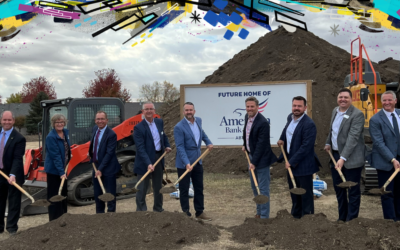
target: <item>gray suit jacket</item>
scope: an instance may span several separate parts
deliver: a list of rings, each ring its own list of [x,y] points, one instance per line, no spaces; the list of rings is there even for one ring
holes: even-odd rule
[[[344,167],[348,169],[358,168],[364,166],[365,162],[365,147],[363,131],[364,131],[364,125],[365,121],[363,113],[352,105],[351,105],[347,111],[346,114],[349,118],[344,118],[340,126],[337,141],[339,154],[346,159]],[[330,128],[330,132],[327,138],[326,144],[332,145],[331,138],[332,125],[337,112],[337,106],[333,110],[331,119]]]
[[[389,171],[393,168],[393,164],[390,161],[397,156],[397,148],[400,142],[398,142],[393,127],[390,122],[383,110],[381,110],[373,116],[370,120],[370,127],[369,131],[373,142],[373,146],[372,153],[367,159],[374,168],[382,170]],[[395,112],[400,116],[400,110],[395,108]]]

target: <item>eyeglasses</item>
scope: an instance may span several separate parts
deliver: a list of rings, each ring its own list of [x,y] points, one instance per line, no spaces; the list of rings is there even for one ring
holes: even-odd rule
[[[151,111],[156,109],[153,108],[148,108],[144,109],[144,111]]]

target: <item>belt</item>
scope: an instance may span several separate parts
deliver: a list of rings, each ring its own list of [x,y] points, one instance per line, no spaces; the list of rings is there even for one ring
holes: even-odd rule
[[[155,152],[157,153],[162,153],[162,150],[158,151]]]
[[[340,152],[336,150],[332,150],[332,152],[340,154],[338,153]]]

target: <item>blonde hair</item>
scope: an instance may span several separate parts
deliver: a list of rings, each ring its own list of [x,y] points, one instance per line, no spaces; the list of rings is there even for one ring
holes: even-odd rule
[[[54,129],[55,127],[55,125],[56,121],[61,120],[63,120],[65,125],[64,126],[66,125],[68,121],[67,121],[66,117],[62,114],[57,114],[59,113],[55,114],[54,114],[51,119],[51,125]]]

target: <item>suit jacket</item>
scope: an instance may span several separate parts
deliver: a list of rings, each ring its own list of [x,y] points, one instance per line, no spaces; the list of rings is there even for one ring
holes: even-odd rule
[[[102,172],[102,175],[106,176],[110,176],[115,174],[120,171],[121,167],[117,159],[116,153],[117,143],[117,136],[114,131],[107,126],[102,137],[97,154],[98,162],[95,162],[97,169]],[[98,129],[97,125],[93,126],[91,141],[89,149],[89,154],[91,158],[90,163],[96,160],[93,157],[93,146],[96,133]]]
[[[134,165],[134,172],[140,175],[144,175],[148,169],[148,165],[156,163],[156,151],[153,137],[150,128],[145,119],[134,127],[134,132],[133,136],[137,151],[135,160]],[[161,150],[163,154],[166,147],[170,147],[168,139],[164,131],[163,119],[153,118],[156,125],[160,139]],[[159,164],[164,168],[164,158]]]
[[[395,134],[394,129],[390,122],[388,118],[382,109],[377,113],[370,119],[369,130],[373,143],[372,153],[367,159],[372,166],[377,169],[388,171],[390,171],[393,167],[391,160],[397,156],[397,148],[400,146]],[[400,116],[400,110],[395,108],[395,112]]]
[[[292,136],[290,147],[290,154],[288,154],[287,149],[287,142],[286,131],[292,120],[292,114],[290,114],[287,119],[287,123],[283,130],[281,135],[280,140],[284,141],[284,149],[286,154],[294,176],[304,176],[313,174],[319,171],[319,167],[321,166],[320,162],[314,150],[315,140],[316,140],[317,130],[315,124],[311,118],[305,114],[304,115],[297,125]],[[282,162],[284,158],[282,153],[277,162]]]
[[[192,164],[200,157],[201,153],[201,142],[204,141],[206,145],[212,144],[208,137],[202,128],[202,121],[200,117],[195,117],[195,122],[199,128],[200,132],[200,138],[196,145],[196,143],[194,135],[185,118],[178,122],[174,129],[174,137],[177,150],[176,161],[176,167],[178,168],[185,169],[187,164]],[[199,164],[202,164],[202,161],[200,159]]]
[[[55,129],[52,129],[46,138],[45,147],[46,156],[45,161],[45,172],[48,173],[61,176],[65,174],[65,154],[64,139],[60,138],[57,133]],[[66,139],[70,148],[70,143],[67,129],[63,129],[64,135]],[[71,157],[71,152],[69,147],[68,158],[68,162]]]
[[[364,140],[364,125],[365,121],[364,114],[359,110],[352,105],[348,109],[345,115],[349,118],[344,118],[340,126],[337,141],[339,154],[346,159],[344,166],[345,168],[350,169],[356,168],[364,166],[365,162],[365,149],[366,151]],[[332,125],[336,115],[338,106],[333,109],[331,118],[330,127],[330,131],[327,138],[326,143],[332,146],[331,137]]]
[[[270,165],[277,161],[277,158],[272,151],[270,143],[270,126],[268,122],[264,116],[260,113],[258,113],[252,125],[249,137],[249,145],[252,157],[251,163],[257,168],[261,168],[270,167]],[[247,152],[246,143],[246,128],[248,120],[248,116],[246,113],[245,118],[245,123],[243,131],[243,146],[245,146]]]
[[[20,184],[24,182],[24,175],[23,158],[25,151],[26,143],[26,139],[14,128],[9,137],[5,145],[3,153],[3,172],[8,176],[11,174],[15,175],[17,182]],[[2,180],[6,180],[2,177],[0,177]]]

